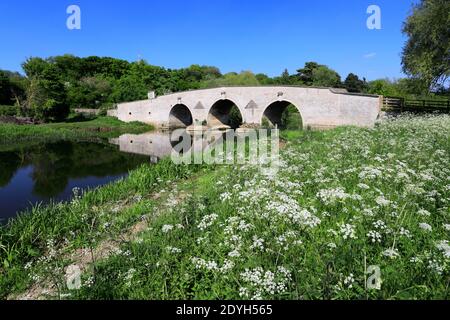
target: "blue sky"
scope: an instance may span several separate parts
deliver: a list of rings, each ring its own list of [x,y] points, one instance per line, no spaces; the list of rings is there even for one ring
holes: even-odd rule
[[[192,64],[213,65],[218,67],[224,72],[248,70],[265,73],[271,76],[279,75],[286,68],[292,73],[307,61],[315,61],[330,66],[344,77],[351,71],[370,80],[383,77],[397,78],[402,76],[400,53],[406,38],[401,33],[402,24],[412,9],[413,0],[259,0],[134,0],[120,1],[104,0],[1,0],[0,5],[0,69],[21,71],[20,65],[27,57],[34,56],[46,57],[68,53],[80,56],[98,55],[115,57],[132,61],[142,58],[152,64],[172,68],[186,67]],[[367,7],[373,3],[381,8],[382,30],[370,30],[366,27]],[[67,15],[66,8],[73,3],[81,8],[81,30],[68,30],[66,26]]]

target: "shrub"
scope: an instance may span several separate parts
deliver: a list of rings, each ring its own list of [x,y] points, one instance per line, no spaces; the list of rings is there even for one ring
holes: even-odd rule
[[[18,108],[15,106],[8,106],[0,105],[0,116],[13,116],[17,115]]]

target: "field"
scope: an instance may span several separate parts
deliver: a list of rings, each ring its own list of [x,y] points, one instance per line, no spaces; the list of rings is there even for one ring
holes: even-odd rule
[[[24,215],[0,230],[0,296],[6,298],[125,299],[449,299],[450,265],[450,115],[432,115],[420,117],[407,116],[381,122],[373,129],[345,127],[327,131],[283,132],[287,142],[282,151],[278,170],[255,166],[176,166],[167,159],[154,166],[146,165],[132,172],[129,178],[76,198],[70,203],[34,209],[32,214]],[[73,291],[67,288],[66,277],[76,266],[82,270],[81,286]]]

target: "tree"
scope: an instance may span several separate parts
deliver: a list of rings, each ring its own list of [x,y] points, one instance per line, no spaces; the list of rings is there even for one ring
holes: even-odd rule
[[[289,85],[293,84],[293,80],[287,69],[284,69],[284,70],[281,75],[277,80],[277,83],[283,85]]]
[[[404,72],[410,76],[423,80],[430,90],[435,86],[445,84],[450,75],[450,1],[446,0],[421,0],[421,2],[414,7],[411,16],[408,17],[403,27],[403,32],[408,38],[402,53],[402,65]]]
[[[261,73],[255,75],[256,78],[261,85],[270,85],[275,83],[275,81],[271,78],[265,74]]]
[[[224,86],[256,86],[260,85],[259,81],[253,73],[249,71],[243,71],[238,74],[234,72],[227,73],[221,78],[211,80],[203,82],[201,86],[204,88],[208,88]]]
[[[297,77],[300,82],[308,86],[314,85],[313,84],[313,72],[320,66],[318,63],[314,62],[306,62],[304,68],[298,69],[297,72]]]
[[[24,110],[27,114],[44,121],[59,121],[64,119],[68,116],[70,109],[66,99],[66,84],[62,82],[58,68],[54,64],[40,58],[29,58],[22,66],[30,80],[30,84],[27,90],[27,97]]]
[[[352,73],[350,73],[347,77],[344,82],[344,87],[350,92],[364,92],[367,88],[367,84],[365,80],[366,79],[360,80],[358,76]]]
[[[306,62],[304,68],[298,69],[296,77],[299,82],[307,86],[341,87],[341,78],[339,74],[325,65],[318,64],[317,62]]]
[[[27,113],[37,119],[45,121],[60,121],[65,119],[68,115],[70,110],[65,100],[65,88],[63,84],[57,81],[45,79],[33,78],[30,82],[30,86],[28,87],[27,94],[26,107]]]
[[[327,87],[340,87],[341,85],[341,78],[339,74],[335,71],[327,67],[327,66],[322,65],[312,71],[312,79],[313,79],[312,83],[314,86]]]
[[[13,72],[0,70],[0,105],[19,105],[25,97],[25,92],[27,85],[27,79],[22,76],[17,72]]]
[[[368,87],[368,93],[386,96],[391,96],[395,97],[402,96],[397,87],[396,84],[388,79],[380,79],[369,82]]]
[[[99,76],[95,77],[87,77],[83,78],[74,85],[70,85],[67,90],[67,100],[68,104],[72,107],[85,108],[100,108],[104,103],[108,101],[112,92],[111,83],[107,80]]]
[[[11,101],[10,89],[11,85],[11,84],[8,77],[4,71],[0,70],[0,105],[10,105]]]

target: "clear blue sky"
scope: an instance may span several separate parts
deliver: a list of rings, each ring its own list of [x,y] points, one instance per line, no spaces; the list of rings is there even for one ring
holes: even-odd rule
[[[1,0],[0,5],[0,69],[21,71],[20,65],[27,57],[34,56],[46,57],[68,53],[80,56],[96,55],[113,57],[135,61],[140,57],[152,64],[172,68],[186,67],[192,64],[213,65],[218,67],[224,72],[247,70],[266,73],[271,76],[278,75],[286,68],[292,73],[307,61],[314,61],[328,65],[345,77],[351,71],[370,80],[385,77],[402,77],[400,55],[405,39],[401,32],[402,23],[410,12],[413,0],[229,0],[69,0]],[[380,6],[382,14],[382,30],[370,30],[366,28],[367,7],[372,4]],[[82,25],[82,30],[68,30],[66,26],[67,17],[66,8],[72,4],[80,5]]]

